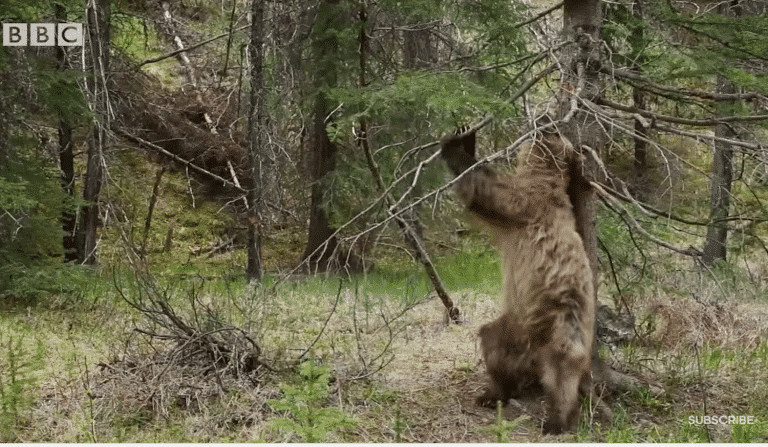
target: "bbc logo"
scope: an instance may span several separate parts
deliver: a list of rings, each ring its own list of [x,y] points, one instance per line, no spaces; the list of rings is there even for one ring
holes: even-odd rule
[[[29,24],[25,23],[3,23],[3,46],[83,46],[83,31],[81,23],[33,23]]]

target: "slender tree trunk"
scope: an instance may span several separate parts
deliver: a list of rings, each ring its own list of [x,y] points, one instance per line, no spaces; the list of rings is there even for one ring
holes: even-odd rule
[[[561,75],[561,86],[558,100],[560,104],[560,118],[567,121],[560,130],[585,157],[584,175],[587,179],[600,181],[603,176],[599,170],[598,164],[584,147],[590,148],[599,156],[605,141],[605,136],[594,114],[580,107],[576,95],[582,98],[593,100],[601,95],[601,85],[598,71],[600,58],[600,40],[602,21],[601,5],[599,0],[564,0],[563,32],[565,40],[574,43],[561,55],[560,64],[564,71]],[[597,309],[597,285],[598,253],[596,223],[597,207],[596,196],[593,190],[580,182],[572,182],[567,191],[573,205],[577,231],[582,238],[591,268],[595,303]],[[597,329],[600,322],[595,318],[594,339],[592,350],[592,364],[593,380],[605,381],[607,377],[606,365],[598,357]]]
[[[645,200],[647,195],[647,185],[646,185],[648,169],[647,158],[647,131],[643,124],[640,120],[635,120],[634,125],[634,156],[629,181],[629,189],[635,197],[641,200]],[[647,106],[646,95],[639,87],[633,87],[633,103],[634,107],[644,110]]]
[[[313,124],[310,131],[309,146],[309,164],[308,169],[311,181],[310,221],[307,242],[302,258],[307,264],[310,271],[314,272],[326,270],[329,262],[338,245],[337,238],[332,234],[336,231],[330,224],[326,211],[323,207],[324,195],[324,187],[321,183],[325,176],[334,170],[336,148],[327,135],[325,117],[329,111],[324,93],[318,93],[313,118]]]
[[[705,264],[710,265],[717,260],[725,260],[727,255],[727,225],[726,220],[729,216],[731,188],[733,173],[732,161],[733,151],[730,145],[717,140],[714,145],[712,172],[710,183],[710,201],[711,213],[710,222],[707,227],[706,241],[703,250],[704,254],[702,260]],[[732,83],[724,78],[718,77],[716,90],[718,94],[730,94],[735,92]],[[729,125],[721,124],[715,127],[715,137],[731,138],[735,136]],[[721,103],[719,108],[722,115],[727,115],[733,105],[733,101],[726,101]]]
[[[151,195],[148,208],[147,216],[145,220],[145,224],[140,253],[142,257],[146,257],[146,249],[152,220],[153,212],[159,196],[159,189],[162,177],[167,168],[163,167],[156,172],[156,176]]]
[[[331,226],[323,204],[325,195],[322,180],[334,170],[336,147],[328,138],[326,118],[332,110],[324,89],[335,86],[337,81],[336,68],[338,45],[337,32],[343,25],[343,15],[339,7],[339,0],[325,0],[319,5],[317,16],[313,25],[313,33],[316,37],[313,43],[315,79],[314,85],[316,92],[312,124],[310,129],[309,144],[308,171],[311,183],[310,217],[307,244],[301,258],[311,272],[323,271],[327,269],[338,244],[337,238],[333,234],[336,230]]]
[[[78,253],[76,241],[77,214],[74,208],[74,159],[72,139],[72,130],[71,126],[66,118],[60,117],[58,133],[59,137],[60,173],[62,188],[70,200],[66,203],[61,215],[62,229],[64,234],[62,242],[65,262],[78,261]]]
[[[710,265],[717,260],[726,260],[727,254],[727,220],[730,210],[730,199],[733,174],[733,151],[731,145],[716,140],[714,147],[712,171],[710,182],[710,222],[707,227],[706,241],[704,247],[702,260],[706,265]],[[718,5],[718,13],[730,17],[738,17],[742,15],[741,5],[736,0],[728,2],[723,2]],[[726,77],[718,76],[716,87],[716,92],[720,94],[731,94],[736,92],[733,85]],[[728,124],[721,124],[715,127],[715,136],[729,138],[736,136]],[[734,101],[721,101],[717,106],[718,115],[728,116],[733,112]]]
[[[560,114],[558,118],[567,120],[566,124],[559,129],[586,158],[585,174],[587,178],[599,180],[600,175],[597,164],[582,146],[587,146],[599,154],[605,140],[605,136],[593,113],[579,108],[574,95],[590,100],[602,95],[598,70],[600,53],[600,33],[602,22],[601,6],[599,0],[566,0],[564,4],[563,33],[566,40],[574,43],[562,53],[560,63],[564,71],[561,75],[561,88],[559,96]],[[593,273],[593,281],[596,300],[597,288],[597,273],[596,198],[594,192],[583,185],[571,185],[569,193],[574,209],[577,229],[583,240]]]
[[[647,159],[648,141],[647,143],[648,132],[642,121],[636,119],[634,123],[634,157],[629,180],[629,188],[635,197],[645,200],[648,192],[647,180],[648,168]],[[644,51],[646,43],[644,30],[641,24],[643,18],[641,1],[636,0],[629,6],[633,9],[627,14],[640,22],[635,24],[629,39],[631,49],[630,54],[632,61],[632,71],[642,74],[643,69],[641,64],[645,61]],[[638,87],[632,87],[633,106],[644,111],[647,107],[647,93]]]
[[[76,261],[78,257],[76,239],[77,214],[73,206],[74,200],[74,159],[72,135],[72,128],[69,117],[60,111],[58,128],[59,146],[60,176],[62,188],[69,199],[66,203],[61,215],[62,229],[64,234],[62,242],[65,262]],[[69,70],[70,67],[64,47],[56,46],[56,57],[59,70]],[[57,2],[55,6],[55,16],[58,21],[66,22],[67,18],[65,7]]]
[[[82,218],[78,232],[78,260],[86,264],[97,264],[97,228],[100,214],[99,201],[104,173],[103,169],[105,162],[104,155],[108,142],[108,130],[109,126],[107,77],[109,72],[109,24],[110,0],[89,0],[86,10],[86,27],[88,36],[85,51],[90,65],[91,77],[87,81],[88,99],[94,114],[91,134],[88,139],[86,176],[83,195],[86,202],[81,211]]]
[[[262,225],[261,224],[263,187],[262,164],[265,140],[264,136],[266,124],[266,116],[264,110],[264,82],[263,78],[264,60],[263,42],[264,38],[264,3],[260,0],[252,0],[251,9],[251,40],[249,50],[249,55],[251,67],[251,83],[250,102],[248,118],[249,144],[248,158],[251,186],[247,194],[247,200],[249,209],[247,250],[248,254],[246,273],[250,281],[260,281],[262,277],[261,238]]]

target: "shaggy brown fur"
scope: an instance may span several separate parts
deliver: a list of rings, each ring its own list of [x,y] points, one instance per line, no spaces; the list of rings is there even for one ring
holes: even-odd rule
[[[569,142],[555,133],[544,133],[518,155],[517,168],[514,175],[500,179],[489,167],[480,166],[465,174],[458,182],[457,193],[468,209],[488,227],[502,255],[505,299],[503,316],[480,328],[481,348],[491,381],[489,388],[477,401],[479,405],[492,406],[498,401],[505,402],[530,385],[541,384],[546,395],[547,411],[543,432],[555,434],[576,429],[579,411],[579,391],[589,390],[595,308],[594,304],[592,274],[582,241],[576,230],[572,205],[567,193],[570,181],[581,181],[580,158]],[[442,141],[442,154],[453,174],[459,175],[475,163],[475,135],[451,136]]]

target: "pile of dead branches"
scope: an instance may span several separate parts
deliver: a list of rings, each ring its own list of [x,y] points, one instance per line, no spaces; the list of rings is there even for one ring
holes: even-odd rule
[[[202,282],[190,281],[183,298],[174,296],[177,288],[170,285],[160,285],[149,273],[133,272],[133,285],[129,288],[121,284],[118,275],[114,275],[116,290],[125,302],[140,312],[144,318],[133,330],[147,338],[151,346],[162,345],[157,351],[162,353],[165,369],[197,364],[197,374],[214,378],[221,388],[226,391],[222,381],[222,376],[245,377],[255,377],[271,368],[260,360],[262,349],[254,339],[254,335],[243,329],[224,323],[210,305],[205,303],[201,295]],[[183,304],[189,310],[183,314],[176,309]],[[179,303],[179,299],[187,301]]]

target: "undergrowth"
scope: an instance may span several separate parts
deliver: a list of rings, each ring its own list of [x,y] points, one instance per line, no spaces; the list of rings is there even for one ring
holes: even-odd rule
[[[273,410],[282,414],[270,420],[272,425],[289,436],[283,441],[329,442],[331,433],[344,428],[353,428],[356,424],[354,419],[339,408],[327,406],[327,401],[329,394],[330,368],[316,364],[312,359],[300,364],[298,385],[280,384],[282,394],[281,398],[269,400],[269,404]]]
[[[142,320],[142,313],[117,298],[115,279],[127,296],[137,299],[148,285],[132,284],[133,272],[126,268],[83,278],[87,285],[77,292],[57,291],[55,296],[69,296],[66,313],[49,307],[3,313],[0,337],[1,436],[4,441],[73,441],[78,440],[226,442],[256,439],[269,442],[282,441],[388,442],[449,439],[441,430],[463,430],[464,439],[477,441],[538,440],[536,420],[496,418],[476,408],[460,414],[467,420],[445,425],[444,408],[467,405],[484,378],[476,353],[454,355],[448,362],[431,354],[429,343],[470,346],[477,329],[444,325],[439,302],[431,293],[416,265],[400,268],[391,267],[346,279],[301,276],[285,279],[268,275],[262,287],[249,287],[241,275],[209,277],[198,271],[156,278],[155,312],[167,303],[193,332],[179,344],[162,338],[172,334]],[[648,266],[643,274],[626,247],[609,242],[621,294],[607,281],[601,291],[632,311],[641,338],[603,351],[608,360],[648,386],[620,392],[608,401],[614,413],[612,422],[582,423],[574,440],[589,442],[765,441],[768,430],[768,346],[745,312],[725,300],[716,306],[698,298],[713,290],[731,295],[748,284],[749,274],[719,266],[701,275],[683,267],[665,277]],[[436,262],[450,291],[475,326],[483,323],[497,310],[492,298],[500,292],[497,256],[490,250],[471,251]],[[250,336],[264,350],[258,359],[282,372],[246,371],[250,361],[242,349],[213,364],[202,345],[187,352],[204,333],[220,344]],[[754,424],[706,426],[688,423],[688,416],[754,415]],[[74,351],[89,349],[67,376],[44,368],[43,355],[51,355],[50,365],[67,365]],[[417,391],[403,391],[398,380],[421,376]],[[412,363],[389,363],[405,350],[416,351]],[[38,409],[44,389],[49,410]],[[467,286],[462,288],[461,274],[467,273]],[[671,294],[673,289],[686,290],[686,295]],[[393,367],[407,369],[390,375]]]
[[[3,355],[0,359],[0,442],[17,442],[26,440],[22,433],[31,423],[31,411],[36,397],[35,386],[39,380],[38,373],[44,366],[43,360],[46,354],[45,346],[40,339],[36,340],[34,351],[30,351],[26,341],[27,334],[15,334],[0,330],[0,351]]]

